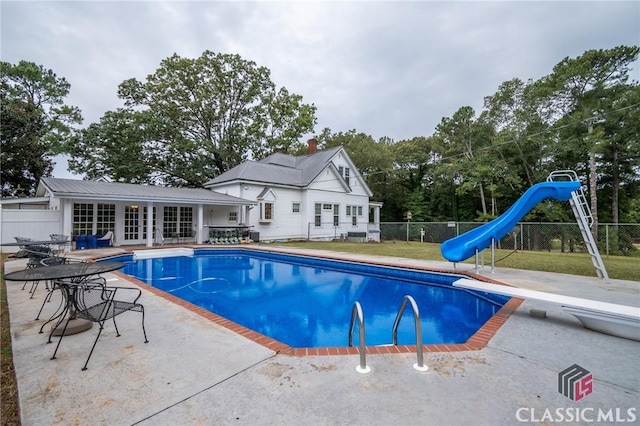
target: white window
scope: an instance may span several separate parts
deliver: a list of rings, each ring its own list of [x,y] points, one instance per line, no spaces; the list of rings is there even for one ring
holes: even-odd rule
[[[292,204],[292,212],[295,213],[299,213],[300,211],[300,203],[295,202],[293,203]]]
[[[315,205],[314,220],[314,226],[319,227],[321,226],[321,215],[322,209],[321,211],[322,206],[320,203],[316,203]]]
[[[357,217],[363,215],[363,211],[362,206],[346,206],[346,215],[347,217],[351,217],[351,221],[353,226],[357,226]]]
[[[347,185],[350,186],[350,169],[346,167],[340,166],[338,168],[339,173],[344,180]]]
[[[323,204],[323,210],[333,210],[333,205],[331,204]]]
[[[260,205],[260,221],[265,222],[269,222],[273,219],[274,207],[274,203],[270,202],[261,202]]]
[[[237,212],[233,211],[235,212],[229,212],[229,222],[237,222]]]
[[[335,227],[339,226],[339,204],[334,204],[333,207],[333,224]]]

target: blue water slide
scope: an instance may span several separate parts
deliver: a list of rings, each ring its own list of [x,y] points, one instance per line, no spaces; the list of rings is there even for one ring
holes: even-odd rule
[[[549,198],[564,201],[571,200],[572,192],[579,189],[581,185],[579,181],[556,181],[539,183],[531,187],[504,213],[495,219],[479,227],[444,242],[441,246],[441,252],[444,258],[453,262],[463,261],[475,255],[476,249],[480,251],[490,246],[492,238],[498,240],[504,236],[535,206],[544,200]]]

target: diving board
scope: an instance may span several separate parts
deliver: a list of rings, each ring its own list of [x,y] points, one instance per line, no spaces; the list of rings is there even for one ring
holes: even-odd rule
[[[585,328],[619,337],[640,341],[640,307],[616,304],[611,303],[532,290],[484,282],[463,278],[452,283],[454,287],[498,294],[525,299],[539,300],[559,304],[565,312],[574,316],[582,323]]]

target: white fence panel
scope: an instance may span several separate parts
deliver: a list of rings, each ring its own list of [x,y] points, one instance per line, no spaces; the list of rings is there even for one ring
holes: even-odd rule
[[[0,216],[1,221],[0,230],[0,243],[16,243],[15,236],[30,238],[34,240],[50,240],[50,234],[62,234],[61,210],[40,210],[18,209],[0,209]],[[19,247],[2,247],[2,252],[17,252]]]

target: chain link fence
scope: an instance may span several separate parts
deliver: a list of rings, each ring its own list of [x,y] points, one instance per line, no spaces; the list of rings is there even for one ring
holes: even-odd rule
[[[586,246],[577,223],[536,223],[520,222],[506,235],[496,242],[496,247],[500,249],[569,252],[587,252]],[[475,222],[382,222],[380,226],[381,232],[381,240],[392,240],[417,241],[431,243],[440,243],[484,224]],[[619,255],[640,256],[640,224],[605,224],[598,224],[598,245],[600,253],[610,255]]]

